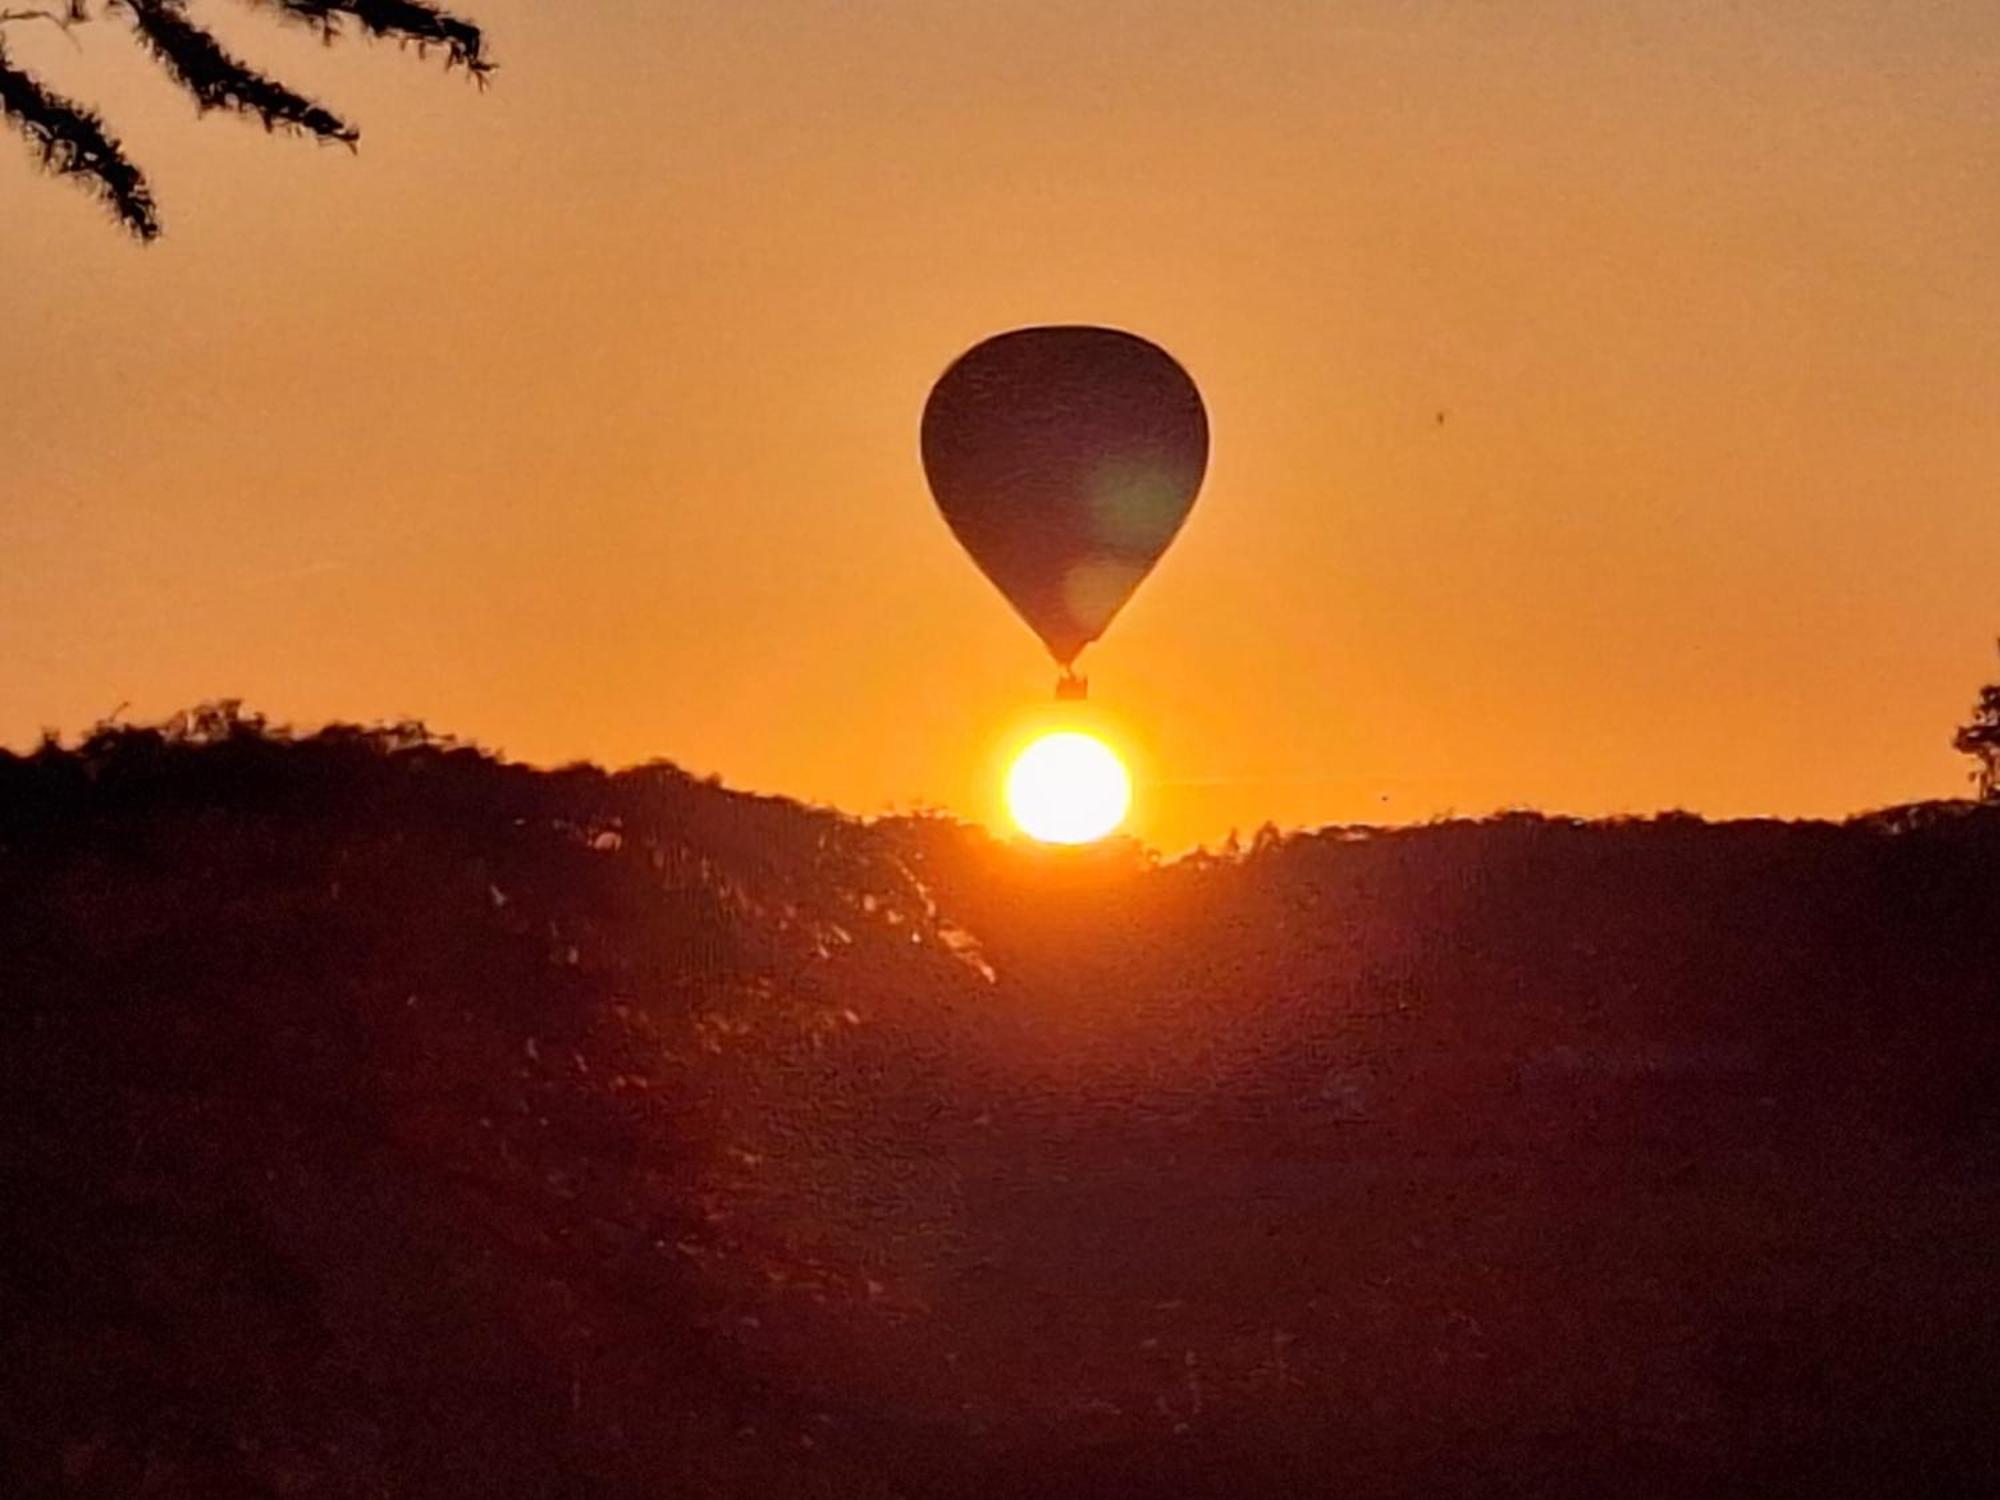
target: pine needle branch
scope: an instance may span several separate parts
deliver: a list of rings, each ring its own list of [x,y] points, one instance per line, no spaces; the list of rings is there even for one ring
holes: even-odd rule
[[[129,13],[141,43],[165,72],[194,97],[199,109],[252,114],[270,131],[286,130],[354,146],[359,132],[329,110],[231,56],[211,32],[187,19],[186,0],[44,0],[39,4],[0,7],[0,38],[9,23],[47,22],[67,33],[116,9]],[[100,196],[135,237],[151,242],[161,231],[148,182],[95,112],[52,91],[41,80],[13,65],[0,41],[0,115],[20,128],[50,173],[78,178]],[[447,68],[461,67],[482,86],[494,68],[482,29],[428,0],[246,0],[282,19],[311,27],[330,43],[352,29],[427,51],[442,49]]]
[[[455,16],[426,0],[249,0],[253,4],[278,11],[281,17],[310,25],[330,41],[339,35],[344,23],[351,21],[369,35],[415,44],[421,53],[435,45],[445,50],[447,67],[460,66],[482,83],[495,67],[485,51],[485,36],[478,26]]]
[[[210,33],[186,19],[181,0],[123,0],[146,47],[172,78],[194,98],[201,111],[216,109],[256,115],[268,131],[286,129],[353,146],[360,133],[322,106],[263,75],[230,55]]]
[[[14,122],[35,149],[43,166],[55,175],[75,177],[105,201],[128,230],[142,241],[153,241],[161,231],[156,207],[144,176],[95,113],[54,93],[37,78],[14,67],[0,42],[0,114]]]

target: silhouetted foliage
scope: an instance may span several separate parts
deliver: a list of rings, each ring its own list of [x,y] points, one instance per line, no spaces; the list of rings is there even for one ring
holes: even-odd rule
[[[672,768],[527,770],[412,724],[291,735],[227,702],[0,759],[0,1491],[10,1494],[876,1497],[1991,1493],[2000,1474],[2000,1306],[1990,1248],[2000,1227],[2000,808],[1963,801],[1889,810],[1844,824],[1539,817],[1261,835],[1246,849],[1161,863],[1127,842],[1078,851],[1021,848],[938,816],[869,821],[713,786]]]
[[[194,98],[201,110],[221,109],[256,114],[267,130],[287,128],[348,144],[358,141],[358,133],[324,108],[261,75],[226,53],[211,35],[190,23],[175,0],[127,0],[137,29],[159,64]]]
[[[1953,743],[1955,749],[1975,760],[1975,770],[1971,773],[1980,799],[1989,801],[2000,799],[2000,682],[1983,686],[1969,722],[1957,731]]]
[[[0,25],[38,20],[69,29],[116,12],[128,16],[140,42],[171,79],[193,97],[200,111],[221,110],[252,115],[269,131],[283,130],[354,146],[359,131],[331,111],[230,55],[212,34],[188,18],[184,0],[65,0],[60,8],[0,10]],[[58,175],[76,177],[95,189],[129,231],[145,242],[158,237],[161,222],[144,176],[94,112],[67,100],[12,63],[0,35],[0,111],[25,133],[45,166]],[[482,82],[493,69],[480,28],[424,0],[249,0],[282,20],[310,26],[331,42],[347,28],[444,53],[448,67],[460,67]]]
[[[58,176],[73,176],[96,190],[130,231],[145,241],[157,237],[160,225],[149,187],[116,138],[108,134],[97,114],[51,91],[32,76],[13,66],[0,36],[0,113],[17,125],[35,149],[43,166]]]

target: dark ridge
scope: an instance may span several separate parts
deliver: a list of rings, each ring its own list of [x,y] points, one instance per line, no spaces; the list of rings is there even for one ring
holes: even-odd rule
[[[2000,1476],[1995,1085],[2000,1078],[2000,809],[1944,802],[1833,823],[1560,820],[1520,814],[1406,830],[1328,829],[1162,864],[1126,844],[1072,857],[1019,849],[942,818],[860,820],[700,782],[671,766],[533,771],[410,725],[288,736],[226,705],[0,760],[0,1341],[0,1493],[111,1496],[1403,1496],[1990,1493]]]

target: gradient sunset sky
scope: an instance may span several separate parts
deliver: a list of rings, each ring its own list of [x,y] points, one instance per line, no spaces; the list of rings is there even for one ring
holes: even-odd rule
[[[1996,664],[2000,585],[2000,7],[1971,0],[1271,0],[1051,3],[462,0],[502,65],[489,92],[387,46],[321,47],[237,3],[194,3],[239,52],[358,122],[359,156],[201,120],[110,20],[79,30],[10,26],[14,58],[99,108],[155,180],[168,235],[141,250],[83,193],[40,176],[19,140],[0,136],[0,743],[228,695],[297,725],[409,715],[531,761],[670,759],[733,784],[871,812],[921,803],[989,816],[999,747],[1047,700],[1055,669],[935,515],[917,456],[917,420],[932,380],[971,342],[1012,325],[1083,321],[1129,328],[1172,350],[1203,388],[1215,435],[1208,481],[1185,532],[1083,668],[1140,763],[1136,832],[1169,850],[1263,823],[1398,822],[1519,805],[1576,813],[1836,814],[1965,788],[1949,735]]]

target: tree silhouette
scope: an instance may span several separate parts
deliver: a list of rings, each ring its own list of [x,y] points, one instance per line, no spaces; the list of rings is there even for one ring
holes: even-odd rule
[[[2000,801],[2000,683],[1990,683],[1982,688],[1970,722],[1960,728],[1954,736],[1953,747],[1960,752],[1975,759],[1976,767],[1971,773],[1982,801]]]
[[[282,131],[355,147],[359,130],[338,115],[232,56],[209,31],[189,19],[185,0],[63,0],[46,8],[0,10],[0,113],[20,129],[50,173],[75,178],[98,195],[132,234],[148,243],[159,236],[162,222],[145,176],[93,109],[65,98],[13,63],[6,48],[5,25],[38,21],[68,29],[117,14],[128,20],[137,41],[169,77],[193,97],[199,111],[224,110],[256,117],[268,132]],[[479,82],[493,70],[481,29],[425,0],[245,0],[280,20],[313,28],[329,43],[354,30],[416,47],[420,54],[441,49],[448,68],[460,67]]]

